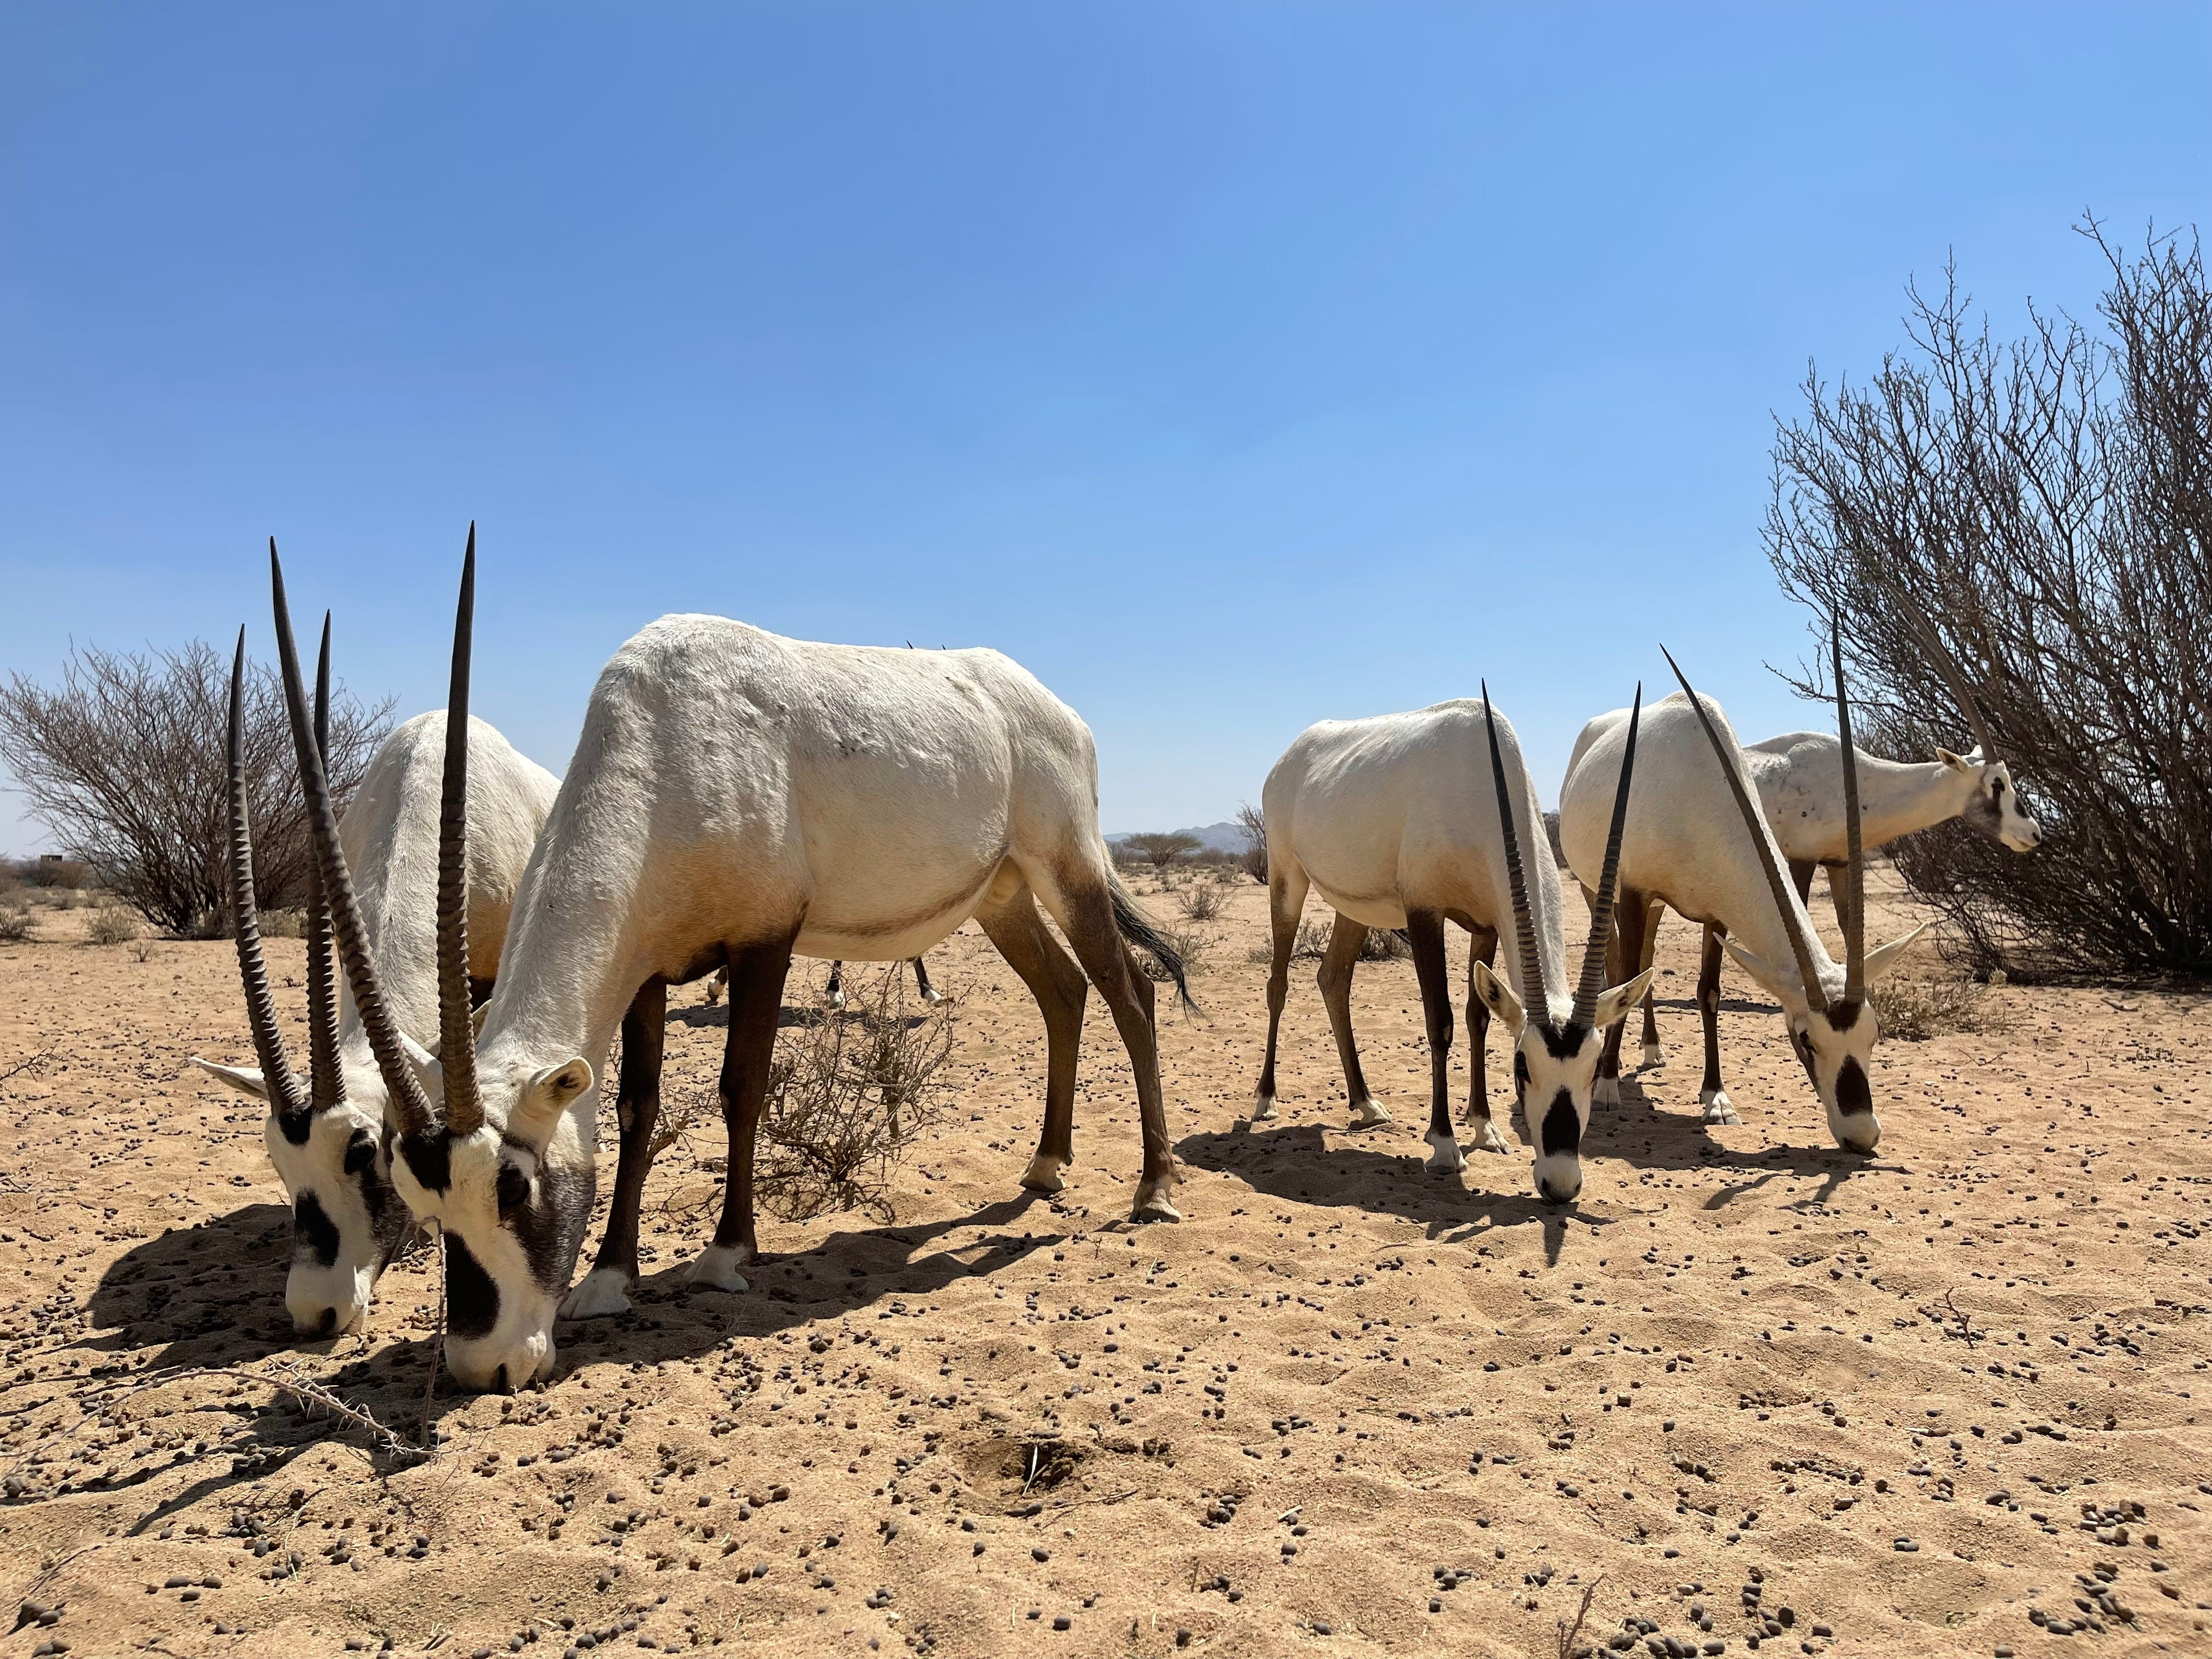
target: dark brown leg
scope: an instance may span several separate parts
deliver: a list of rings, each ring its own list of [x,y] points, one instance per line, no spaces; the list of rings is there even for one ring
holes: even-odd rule
[[[1268,872],[1272,949],[1270,971],[1267,989],[1268,1023],[1262,1071],[1256,1088],[1253,1118],[1255,1122],[1273,1119],[1276,1115],[1276,1069],[1279,1024],[1287,997],[1289,964],[1308,887],[1303,872],[1285,859],[1273,861]]]
[[[1078,1062],[1088,984],[1081,968],[1045,927],[1030,891],[1024,886],[1002,906],[978,912],[977,921],[1002,957],[1024,981],[1038,1003],[1048,1036],[1048,1083],[1044,1116],[1036,1153],[1022,1178],[1022,1185],[1033,1190],[1055,1194],[1063,1188],[1060,1171],[1072,1163],[1072,1121]]]
[[[1509,1148],[1493,1122],[1486,1089],[1486,1036],[1492,1019],[1488,1007],[1475,993],[1473,975],[1475,963],[1494,968],[1498,936],[1495,928],[1470,928],[1470,951],[1467,1005],[1470,1048],[1471,1086],[1465,1121],[1472,1129],[1476,1149],[1504,1153]],[[1517,1048],[1510,1051],[1513,1062],[1518,1060]]]
[[[1619,890],[1615,909],[1615,934],[1608,947],[1608,973],[1614,985],[1634,978],[1643,957],[1647,907],[1644,893],[1624,886]],[[1593,1105],[1614,1105],[1620,1103],[1620,1051],[1627,1024],[1626,1016],[1607,1029],[1600,1056],[1593,1096]]]
[[[1431,1069],[1431,1106],[1430,1124],[1425,1137],[1432,1149],[1425,1167],[1434,1174],[1455,1174],[1466,1165],[1453,1132],[1449,1095],[1449,1054],[1454,1034],[1454,1016],[1450,998],[1442,915],[1433,911],[1408,911],[1406,932],[1421,994]]]
[[[833,960],[824,998],[826,1006],[833,1010],[842,1009],[846,1002],[842,983],[842,960]]]
[[[1788,866],[1791,878],[1801,902],[1808,900],[1816,866],[1813,861],[1789,860]]]
[[[1716,924],[1706,925],[1696,994],[1703,1025],[1705,1042],[1705,1071],[1698,1097],[1708,1124],[1734,1124],[1741,1122],[1721,1085],[1718,1026],[1723,930]]]
[[[919,994],[925,1003],[933,1006],[945,1000],[944,995],[935,990],[930,981],[923,957],[918,957],[911,960]]]
[[[1645,1068],[1663,1065],[1666,1055],[1656,1018],[1656,979],[1653,988],[1648,988],[1641,1002],[1643,1020],[1641,1065]],[[1643,966],[1648,967],[1656,955],[1658,930],[1664,908],[1656,901],[1646,900],[1645,935]]]
[[[1322,996],[1330,1020],[1346,1080],[1355,1127],[1391,1121],[1389,1114],[1373,1101],[1365,1083],[1352,1024],[1350,999],[1354,969],[1366,931],[1365,927],[1340,914],[1335,918],[1333,933],[1317,976]]]
[[[652,1164],[653,1137],[659,1115],[659,1085],[665,1026],[666,981],[656,976],[640,988],[621,1024],[622,1048],[617,1097],[619,1143],[617,1166],[608,1222],[591,1272],[564,1299],[560,1313],[568,1318],[598,1317],[626,1311],[638,1276],[637,1248],[642,1190]]]
[[[730,963],[730,1022],[720,1091],[729,1139],[724,1203],[712,1246],[694,1262],[690,1280],[731,1291],[746,1288],[740,1269],[757,1257],[753,1178],[758,1125],[767,1094],[783,991],[791,961],[791,939],[731,951]]]

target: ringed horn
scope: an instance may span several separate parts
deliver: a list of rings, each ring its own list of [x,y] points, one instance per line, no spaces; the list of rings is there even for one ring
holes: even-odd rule
[[[1641,686],[1638,684],[1600,883],[1581,974],[1575,994],[1571,1021],[1587,1028],[1594,1024],[1597,1000],[1603,990],[1620,857],[1632,776],[1640,714]],[[1482,690],[1493,781],[1497,794],[1523,981],[1521,990],[1530,1017],[1548,1028],[1550,1022],[1548,998],[1534,934],[1511,802],[1485,682]]]
[[[404,1038],[385,1001],[352,880],[340,847],[329,783],[309,726],[279,557],[273,538],[270,542],[272,599],[283,684],[319,876],[337,945],[366,1035],[389,1094],[389,1109],[400,1134],[418,1138],[441,1131],[470,1134],[483,1122],[475,1081],[473,1035],[469,1006],[465,920],[465,848],[466,700],[473,599],[474,527],[471,524],[465,564],[455,641],[441,809],[437,945],[441,1006],[441,1057],[447,1084],[447,1115],[441,1125],[431,1106]]]
[[[269,1102],[281,1117],[297,1119],[343,1103],[344,1089],[337,1057],[337,1012],[334,978],[328,953],[328,918],[319,881],[309,880],[307,911],[310,1075],[305,1089],[289,1063],[277,1022],[258,925],[258,896],[252,858],[244,732],[245,628],[240,627],[231,678],[227,730],[228,852],[227,868],[234,933],[251,1033]],[[327,750],[329,623],[326,617],[319,667],[315,732],[319,749]]]
[[[1891,589],[1901,602],[1913,633],[1923,653],[1952,692],[1979,747],[1984,763],[1995,762],[1998,753],[1989,726],[1969,687],[1963,669],[1945,646],[1923,608],[1901,586]]]

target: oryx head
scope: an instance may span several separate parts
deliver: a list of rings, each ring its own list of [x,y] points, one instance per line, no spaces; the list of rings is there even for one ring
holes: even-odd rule
[[[332,1336],[355,1327],[370,1301],[374,1281],[410,1231],[408,1213],[391,1185],[380,1079],[356,1073],[341,1063],[330,913],[320,880],[311,869],[307,914],[310,1071],[305,1088],[289,1066],[277,1023],[260,939],[248,816],[243,707],[245,632],[241,628],[231,683],[228,722],[228,875],[235,941],[258,1068],[232,1067],[195,1058],[194,1063],[230,1086],[267,1103],[267,1150],[291,1202],[294,1234],[285,1302],[297,1334],[309,1337]],[[326,616],[318,673],[313,739],[319,754],[326,749],[329,690],[329,623]]]
[[[1718,759],[1745,822],[1788,937],[1797,971],[1795,982],[1783,969],[1729,939],[1723,942],[1735,960],[1783,1006],[1792,1045],[1824,1105],[1832,1136],[1844,1149],[1870,1153],[1881,1139],[1881,1126],[1874,1108],[1869,1076],[1880,1022],[1867,997],[1868,988],[1886,975],[1928,923],[1869,954],[1864,947],[1864,864],[1857,772],[1842,662],[1839,623],[1833,623],[1831,632],[1844,782],[1848,857],[1844,877],[1846,963],[1838,969],[1823,946],[1803,906],[1786,883],[1771,835],[1743,781],[1741,754],[1723,735],[1669,653],[1668,658]]]
[[[1604,988],[1607,952],[1640,714],[1640,684],[1632,707],[1601,876],[1582,969],[1571,1001],[1553,1002],[1547,987],[1528,891],[1509,787],[1485,684],[1484,709],[1509,881],[1524,1002],[1508,984],[1479,960],[1473,968],[1476,995],[1510,1033],[1519,1070],[1526,1072],[1525,1111],[1538,1145],[1534,1173],[1538,1193],[1547,1202],[1568,1203],[1577,1196],[1583,1183],[1578,1152],[1589,1119],[1596,1069],[1606,1030],[1640,1000],[1655,971],[1649,969],[1622,985]],[[1547,845],[1540,830],[1532,844]]]
[[[590,1127],[570,1112],[592,1090],[593,1068],[580,1056],[551,1066],[491,1065],[480,1079],[471,1007],[466,929],[468,699],[474,574],[474,526],[465,559],[454,641],[441,799],[436,914],[440,1034],[434,1052],[409,1040],[386,1007],[338,838],[326,780],[309,728],[280,568],[271,543],[272,584],[279,657],[320,876],[329,899],[336,944],[387,1099],[392,1184],[408,1209],[441,1231],[447,1270],[447,1363],[458,1381],[471,1388],[520,1387],[553,1370],[552,1321],[581,1245],[595,1191]]]

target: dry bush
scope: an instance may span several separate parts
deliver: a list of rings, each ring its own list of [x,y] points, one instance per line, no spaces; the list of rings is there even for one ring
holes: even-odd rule
[[[1893,975],[1870,986],[1869,995],[1883,1036],[1915,1042],[1955,1032],[1984,1034],[2007,1030],[2013,1022],[2008,1010],[1990,997],[1988,987],[1963,978],[1916,980]]]
[[[1324,920],[1316,918],[1302,921],[1294,937],[1291,958],[1318,960],[1325,955],[1334,930],[1334,914]],[[1370,927],[1362,942],[1358,962],[1392,961],[1409,958],[1411,948],[1402,935],[1393,930]],[[1255,963],[1271,960],[1269,947],[1259,947],[1251,955]]]
[[[1212,921],[1218,918],[1226,908],[1226,896],[1224,888],[1215,882],[1192,884],[1180,893],[1177,901],[1177,908],[1183,918],[1194,922]]]
[[[100,881],[157,925],[183,934],[206,934],[225,925],[228,772],[225,742],[230,659],[198,640],[179,650],[143,656],[76,648],[53,690],[15,673],[0,690],[0,759],[12,773],[33,817],[97,872]],[[246,747],[249,806],[256,832],[256,872],[264,902],[279,907],[303,897],[312,852],[295,775],[290,730],[276,672],[260,666],[250,672],[246,690]],[[390,728],[391,699],[371,707],[341,691],[331,701],[328,768],[340,811]],[[64,866],[39,865],[32,879],[67,880]]]
[[[143,931],[138,918],[124,905],[103,905],[94,909],[86,924],[85,937],[87,944],[106,945],[126,943],[139,939]]]
[[[258,930],[264,938],[302,939],[306,937],[306,916],[304,909],[294,908],[258,912]]]
[[[1121,844],[1134,856],[1148,863],[1164,877],[1170,867],[1201,848],[1203,844],[1196,838],[1187,835],[1164,833],[1146,833],[1127,836]]]
[[[1940,293],[1909,289],[1908,345],[1863,380],[1828,386],[1808,376],[1804,413],[1778,433],[1766,548],[1785,588],[1826,617],[1839,614],[1866,746],[1915,760],[1966,745],[1966,720],[1917,632],[1910,595],[1958,664],[2045,841],[2022,857],[1954,823],[1895,843],[1896,865],[1912,890],[1945,917],[1950,948],[1978,978],[2002,967],[2015,979],[2212,975],[2212,295],[2196,237],[2154,238],[2130,254],[2091,222],[2081,228],[2109,271],[2094,321],[2032,311],[2024,338],[1996,340],[1949,272]]]
[[[943,1120],[950,1107],[950,1085],[939,1074],[952,1048],[951,1003],[927,1008],[909,994],[905,963],[892,963],[864,988],[848,981],[846,1008],[787,1028],[779,1035],[755,1168],[755,1194],[765,1209],[787,1221],[805,1221],[834,1211],[863,1210],[886,1222],[895,1218],[887,1195],[892,1169],[922,1133]]]
[[[1218,936],[1193,925],[1187,926],[1156,921],[1154,925],[1160,936],[1181,957],[1187,975],[1199,972],[1202,961],[1218,941]],[[1133,953],[1139,967],[1147,978],[1159,983],[1171,983],[1174,976],[1149,952],[1139,949]],[[1187,891],[1182,897],[1187,901],[1192,895]]]
[[[31,937],[33,927],[33,916],[27,905],[8,904],[0,906],[0,943],[24,942]]]

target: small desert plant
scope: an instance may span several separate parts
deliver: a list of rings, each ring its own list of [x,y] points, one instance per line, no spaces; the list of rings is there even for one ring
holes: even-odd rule
[[[1265,886],[1269,879],[1264,818],[1261,810],[1244,802],[1239,806],[1235,820],[1247,843],[1247,848],[1238,860],[1239,866],[1257,883]]]
[[[1990,999],[1987,987],[1966,979],[1946,978],[1918,980],[1893,975],[1869,986],[1869,994],[1883,1036],[1915,1042],[1954,1032],[1985,1033],[2003,1030],[2011,1023],[2008,1011]]]
[[[1410,957],[1410,948],[1403,936],[1393,929],[1370,928],[1363,940],[1357,960],[1363,962],[1399,960]],[[1334,916],[1327,920],[1311,919],[1301,921],[1295,936],[1291,953],[1292,959],[1318,959],[1325,955],[1334,930]],[[1255,960],[1267,960],[1264,955],[1255,955]]]
[[[1193,884],[1181,892],[1177,901],[1177,908],[1183,917],[1194,922],[1211,921],[1218,918],[1225,908],[1226,896],[1224,888],[1217,883],[1208,882]]]
[[[285,908],[259,913],[258,927],[263,938],[283,939],[301,939],[306,936],[305,911],[300,908]]]
[[[939,1075],[952,1048],[951,1003],[927,1009],[909,1000],[904,963],[893,963],[875,977],[873,987],[848,988],[846,1009],[787,1029],[779,1036],[756,1162],[754,1189],[762,1206],[786,1220],[804,1221],[835,1211],[862,1209],[887,1222],[894,1217],[887,1195],[892,1169],[923,1132],[940,1121],[948,1107],[949,1085]]]
[[[94,908],[87,921],[85,934],[87,943],[100,945],[124,944],[141,937],[142,928],[137,917],[126,907],[120,905],[105,905]]]
[[[1155,931],[1179,954],[1188,975],[1198,973],[1204,957],[1218,941],[1218,936],[1198,927],[1158,921]],[[1146,977],[1157,982],[1171,982],[1172,977],[1163,964],[1149,953],[1140,950],[1134,953],[1137,964]]]
[[[33,922],[27,905],[9,904],[0,907],[0,942],[12,943],[26,941],[31,935]]]

